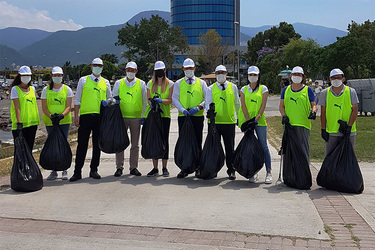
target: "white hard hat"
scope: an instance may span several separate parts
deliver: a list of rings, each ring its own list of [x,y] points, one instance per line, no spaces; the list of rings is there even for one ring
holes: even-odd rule
[[[188,58],[184,60],[183,65],[184,68],[191,67],[195,67],[195,64],[193,60],[189,58]]]
[[[56,68],[55,66],[52,70],[52,75],[55,74],[63,74],[63,71],[61,67],[56,66]]]
[[[250,66],[248,69],[248,74],[259,74],[260,72],[258,67],[256,66]]]
[[[132,62],[128,62],[126,65],[126,68],[130,68],[137,69],[137,64],[135,62],[131,61]]]
[[[18,72],[20,75],[32,75],[31,69],[27,66],[21,66]]]
[[[219,71],[223,71],[227,72],[227,70],[225,66],[224,65],[220,65],[216,67],[215,72]]]
[[[156,70],[165,69],[165,65],[164,62],[160,61],[157,61],[154,66],[154,70]]]
[[[331,70],[330,74],[330,78],[331,77],[335,75],[344,75],[343,71],[339,70],[341,69],[336,68],[336,69]]]
[[[302,67],[298,66],[297,66],[293,68],[291,73],[293,74],[294,73],[299,73],[304,74],[304,71]]]
[[[103,65],[103,61],[99,58],[95,58],[95,60],[94,58],[91,64]]]

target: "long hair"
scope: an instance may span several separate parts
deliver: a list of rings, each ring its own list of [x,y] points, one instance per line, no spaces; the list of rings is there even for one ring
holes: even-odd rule
[[[260,84],[260,74],[258,74],[258,79],[257,84],[254,90],[258,88]],[[248,84],[250,87],[250,83],[251,84],[249,80],[247,79]]]
[[[157,78],[155,74],[155,69],[153,72],[152,81],[153,85],[151,91],[153,93],[158,93],[158,85],[157,85],[158,83]],[[167,88],[167,84],[168,86],[170,81],[166,76],[165,74],[164,77],[162,79],[161,91],[163,94],[166,90]]]
[[[14,87],[12,86],[17,86],[21,84],[22,83],[21,80],[21,75],[19,74],[18,73],[11,85],[10,88]],[[28,84],[28,86],[31,86],[31,80]]]

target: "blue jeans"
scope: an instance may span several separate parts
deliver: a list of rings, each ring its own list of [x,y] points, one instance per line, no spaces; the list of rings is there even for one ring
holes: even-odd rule
[[[70,125],[71,124],[65,124],[63,125],[59,125],[62,130],[62,131],[66,138],[68,138],[69,131]],[[46,126],[46,128],[48,135],[51,133],[53,126]]]
[[[267,126],[256,126],[255,130],[259,141],[263,149],[265,156],[265,160],[266,170],[271,170],[271,159],[269,149],[267,143]]]

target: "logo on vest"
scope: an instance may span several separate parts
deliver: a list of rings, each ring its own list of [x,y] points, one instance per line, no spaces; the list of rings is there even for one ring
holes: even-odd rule
[[[189,91],[186,92],[191,95],[193,98],[193,94],[195,91],[195,90],[191,92]]]
[[[290,100],[294,101],[297,106],[297,100],[300,98],[295,99],[292,97],[290,97]]]
[[[31,102],[29,103],[33,104],[33,99],[26,99],[26,102]]]
[[[125,94],[129,95],[133,98],[134,91],[133,93],[128,92]]]
[[[225,104],[226,102],[226,98],[220,97],[220,100],[223,100]]]
[[[341,111],[342,110],[341,106],[343,105],[341,104],[342,105],[334,104],[334,107],[338,107]]]
[[[257,103],[257,100],[250,99],[252,100],[249,101],[256,103]]]
[[[94,86],[94,90],[98,91],[99,95],[100,93],[100,89],[99,89],[95,87]]]
[[[54,101],[60,103],[58,104],[62,105],[62,98],[59,99],[55,98],[54,97]]]

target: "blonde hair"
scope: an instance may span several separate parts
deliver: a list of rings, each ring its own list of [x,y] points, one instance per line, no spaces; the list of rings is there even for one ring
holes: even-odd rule
[[[158,83],[157,79],[155,75],[155,71],[154,70],[153,76],[151,80],[152,82],[152,86],[151,93],[158,93]],[[166,91],[167,87],[169,84],[170,81],[165,75],[162,80],[161,89],[161,93],[164,93]]]

